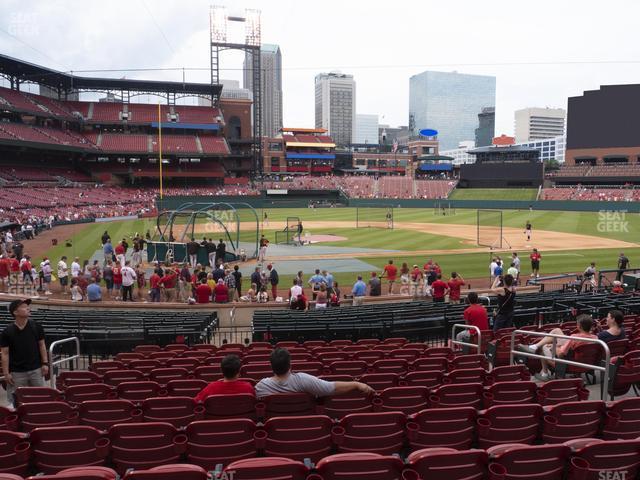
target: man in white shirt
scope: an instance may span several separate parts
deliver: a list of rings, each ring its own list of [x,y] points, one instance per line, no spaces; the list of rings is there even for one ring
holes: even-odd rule
[[[297,300],[299,295],[303,293],[303,290],[296,279],[294,278],[293,282],[293,286],[290,288],[290,292],[289,297],[291,303],[291,301],[295,301]]]
[[[67,257],[63,255],[58,263],[57,268],[57,274],[60,282],[62,293],[67,293],[68,279],[68,269],[66,261]]]
[[[497,260],[496,258],[492,258],[492,260],[490,264],[490,273],[492,285],[495,280],[495,269],[496,269],[498,265]]]
[[[81,266],[79,262],[79,257],[75,257],[75,258],[71,265],[71,274],[72,278],[77,278],[80,274],[81,270]]]
[[[138,276],[135,271],[130,265],[130,261],[126,261],[125,266],[121,268],[122,280],[122,290],[123,294],[122,297],[123,301],[127,301],[127,296],[129,299],[129,301],[133,301],[132,294],[133,289],[133,285]]]

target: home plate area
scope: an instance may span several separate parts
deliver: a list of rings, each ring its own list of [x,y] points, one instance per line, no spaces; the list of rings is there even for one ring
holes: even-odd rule
[[[310,234],[312,235],[303,235],[303,239],[304,243],[313,244],[323,242],[328,242],[343,241],[348,239],[342,236],[334,235],[316,235]]]

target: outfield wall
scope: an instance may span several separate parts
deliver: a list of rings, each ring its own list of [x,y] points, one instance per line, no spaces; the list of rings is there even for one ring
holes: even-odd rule
[[[453,208],[468,209],[526,210],[531,207],[535,210],[570,211],[590,211],[595,212],[604,210],[615,211],[624,211],[632,213],[640,213],[640,202],[575,201],[529,201],[507,200],[434,200],[412,199],[349,199],[347,206],[352,207],[362,206],[373,207],[387,207],[391,205],[397,208],[433,208],[437,205],[448,204]],[[158,200],[157,203],[159,210],[173,210],[185,203],[192,202],[212,203],[219,202],[244,202],[257,209],[266,208],[307,208],[310,200],[317,201],[318,197],[309,196],[292,198],[287,196],[278,199],[262,196],[192,196],[190,197],[165,197],[162,201]]]

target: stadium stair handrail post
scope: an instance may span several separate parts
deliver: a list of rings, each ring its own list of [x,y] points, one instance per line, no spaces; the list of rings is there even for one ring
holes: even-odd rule
[[[603,401],[607,401],[607,388],[609,383],[610,351],[608,345],[603,341],[599,339],[579,337],[524,330],[515,330],[511,332],[510,351],[510,366],[514,361],[514,355],[522,356],[530,358],[543,359],[581,368],[603,372],[601,379],[602,386],[601,391],[601,397]],[[556,357],[556,347],[558,339],[565,339],[574,341],[599,344],[603,349],[605,353],[605,357],[604,366],[592,365]],[[552,337],[553,341],[551,351],[552,355],[551,358],[543,355],[515,350],[515,339],[516,335],[524,335],[540,337]]]
[[[455,323],[457,324],[453,324],[451,334],[451,345],[459,345],[471,347],[476,348],[478,353],[481,353],[481,332],[478,327],[473,325],[459,324]],[[477,344],[470,343],[459,341],[455,339],[455,333],[456,329],[467,330],[474,330],[477,335]]]
[[[55,382],[54,367],[58,365],[66,362],[70,362],[75,360],[75,364],[76,370],[78,365],[78,360],[80,357],[80,342],[78,337],[71,337],[63,339],[52,342],[49,348],[49,359],[48,357],[50,372],[50,384],[51,388],[55,388]],[[69,343],[74,341],[76,353],[70,357],[64,358],[54,361],[54,351],[55,347],[64,344]]]

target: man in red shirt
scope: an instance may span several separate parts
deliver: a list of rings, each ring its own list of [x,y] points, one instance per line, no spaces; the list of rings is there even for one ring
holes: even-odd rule
[[[455,272],[452,271],[451,278],[447,284],[449,289],[449,302],[452,304],[459,304],[461,295],[461,288],[465,283],[462,277]]]
[[[203,402],[209,397],[213,395],[234,394],[246,394],[255,395],[254,387],[249,382],[243,381],[238,381],[241,364],[239,357],[235,355],[226,355],[221,362],[221,368],[224,378],[213,382],[206,386],[194,399],[198,403]]]
[[[5,292],[7,291],[7,287],[9,283],[9,278],[10,266],[9,259],[4,255],[0,255],[0,291]]]
[[[487,309],[479,303],[479,299],[476,292],[469,292],[467,299],[469,306],[464,311],[463,316],[466,325],[474,326],[481,330],[481,331],[489,329]],[[472,329],[462,329],[456,336],[456,340],[469,343]],[[463,348],[463,353],[468,353],[470,348],[465,346]]]
[[[388,281],[388,292],[390,296],[392,293],[393,286],[397,278],[397,267],[393,264],[393,260],[390,259],[388,263],[384,268],[384,272],[382,278],[386,277]]]
[[[9,258],[10,280],[10,284],[18,285],[19,280],[19,276],[20,270],[19,265],[19,261],[13,253]]]
[[[174,302],[175,298],[177,279],[177,272],[172,268],[170,267],[166,269],[165,274],[161,279],[161,283],[164,288],[166,302]]]
[[[126,265],[125,264],[125,258],[126,250],[122,242],[121,242],[116,245],[115,249],[115,253],[117,261],[119,261],[122,266]]]
[[[539,277],[539,271],[541,255],[540,254],[536,248],[535,247],[530,255],[530,257],[532,270],[531,277]]]
[[[159,274],[163,272],[157,268],[156,268],[153,273],[150,277],[150,291],[151,301],[155,303],[160,302],[160,296],[161,288],[160,290],[161,278],[162,278]]]
[[[200,304],[205,304],[211,302],[212,289],[207,283],[206,277],[200,283],[195,290],[196,302]]]
[[[448,284],[441,280],[441,274],[438,273],[436,281],[432,283],[431,287],[432,291],[433,302],[438,302],[440,303],[445,301],[445,295],[448,288]]]

